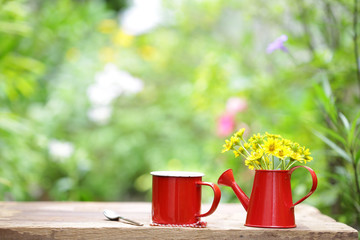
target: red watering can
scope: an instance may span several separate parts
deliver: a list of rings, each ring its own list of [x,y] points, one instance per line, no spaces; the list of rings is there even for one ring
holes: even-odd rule
[[[276,228],[291,228],[296,227],[295,222],[294,207],[306,199],[316,190],[317,184],[317,177],[315,173],[311,168],[304,166],[296,166],[288,170],[255,170],[255,176],[250,200],[247,196],[235,182],[232,169],[229,169],[221,175],[218,181],[218,185],[223,185],[231,187],[247,212],[247,216],[245,226],[255,227]],[[309,193],[294,204],[292,200],[291,183],[291,175],[296,169],[301,167],[307,169],[311,174],[313,182],[312,187]]]

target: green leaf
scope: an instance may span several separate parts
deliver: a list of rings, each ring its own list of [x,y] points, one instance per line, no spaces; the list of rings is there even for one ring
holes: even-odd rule
[[[329,146],[340,156],[349,162],[353,162],[351,160],[351,158],[345,151],[332,141],[325,136],[319,132],[315,130],[314,133],[317,137],[318,137]]]
[[[342,121],[344,126],[346,130],[350,130],[350,124],[348,120],[344,114],[340,112],[339,111],[339,116]]]
[[[356,116],[351,125],[351,127],[348,134],[348,138],[347,140],[349,145],[351,145],[354,139],[357,139],[356,134],[357,136],[356,131],[357,127],[359,118],[360,118],[360,112],[358,112]]]
[[[315,85],[314,88],[315,91],[317,96],[324,108],[326,112],[329,116],[334,124],[336,124],[338,120],[337,116],[337,112],[336,107],[333,102],[334,102],[331,98],[331,96],[329,96],[326,94],[324,89],[318,85]]]
[[[316,128],[333,138],[333,139],[338,141],[342,143],[345,147],[347,144],[346,139],[338,133],[335,131],[329,128],[321,126],[322,125],[318,125],[317,127],[316,125]],[[314,128],[313,131],[316,131]]]

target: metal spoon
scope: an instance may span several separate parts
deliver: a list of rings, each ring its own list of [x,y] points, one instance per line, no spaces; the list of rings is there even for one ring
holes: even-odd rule
[[[126,222],[127,223],[138,226],[143,226],[143,224],[139,223],[129,219],[125,218],[121,216],[115,212],[111,210],[105,209],[103,212],[104,216],[108,218],[109,220],[114,221],[119,221],[119,219],[120,219]]]

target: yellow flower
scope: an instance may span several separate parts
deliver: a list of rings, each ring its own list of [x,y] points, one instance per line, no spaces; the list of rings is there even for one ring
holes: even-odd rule
[[[249,142],[254,145],[261,145],[263,142],[263,136],[261,136],[258,132],[257,136],[255,133],[249,140]]]
[[[232,145],[236,145],[240,142],[239,138],[232,136],[230,139],[230,141]]]
[[[255,134],[250,138],[248,142],[250,143],[252,150],[256,151],[257,150],[258,150],[263,143],[263,136],[262,136],[258,133],[257,135]]]
[[[269,134],[267,131],[265,134],[267,138],[280,139],[281,139],[283,138],[279,135],[273,134]]]
[[[282,160],[283,160],[291,154],[291,152],[287,147],[283,146],[282,146],[276,151],[275,156]]]
[[[294,142],[291,146],[291,150],[296,153],[299,153],[301,150],[301,148],[299,144]]]
[[[239,149],[237,150],[240,154],[244,154],[245,153],[245,149],[243,147],[239,147]]]
[[[282,139],[282,145],[285,146],[292,146],[294,143],[290,140],[286,139]]]
[[[260,149],[260,145],[256,144],[252,144],[251,147],[251,149],[254,151],[258,151],[256,150]]]
[[[245,131],[245,128],[241,128],[238,132],[235,133],[235,137],[243,138],[242,137]]]
[[[263,147],[265,151],[266,155],[267,154],[275,155],[277,151],[278,151],[281,146],[281,143],[279,139],[273,138],[268,138],[268,139],[264,141]]]
[[[250,149],[250,144],[248,143],[244,143],[244,148],[248,149],[249,147]]]
[[[298,152],[291,151],[290,155],[289,155],[291,159],[301,162],[304,160],[304,159],[300,153]]]
[[[238,151],[234,150],[233,152],[235,156],[235,157],[239,157],[240,155],[240,153]]]
[[[305,149],[305,147],[303,147],[302,150],[303,157],[304,159],[304,163],[307,164],[305,163],[313,160],[314,159],[310,156],[311,154],[309,150],[310,149]]]
[[[262,149],[257,150],[259,151],[253,151],[246,159],[246,160],[251,161],[257,160],[261,158],[263,156],[264,152]]]
[[[254,169],[254,163],[252,161],[246,160],[245,161],[245,165],[248,166],[249,169],[252,170]]]
[[[245,161],[245,165],[249,167],[249,169],[253,170],[255,166],[256,168],[256,165],[260,165],[259,159],[263,156],[264,152],[262,149],[257,150],[259,151],[254,151],[247,157]]]
[[[305,147],[301,147],[303,148],[300,148],[300,151],[303,155],[308,156],[312,154],[310,152],[309,149],[305,149]]]
[[[225,140],[225,144],[223,145],[224,149],[223,148],[222,153],[229,151],[233,146],[232,147],[232,142],[228,140]]]
[[[307,164],[305,163],[309,162],[313,160],[313,157],[309,156],[305,156],[304,163]]]

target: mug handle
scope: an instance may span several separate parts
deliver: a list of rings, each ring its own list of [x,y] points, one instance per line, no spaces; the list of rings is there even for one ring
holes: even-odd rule
[[[209,211],[203,214],[199,214],[195,216],[197,217],[203,217],[211,215],[216,209],[220,201],[221,196],[221,192],[219,187],[216,184],[208,182],[203,182],[199,181],[201,182],[196,182],[197,185],[204,185],[209,186],[213,189],[214,193],[214,199],[211,207]]]
[[[294,171],[295,170],[301,167],[302,167],[308,170],[310,173],[312,177],[312,181],[313,181],[312,187],[308,194],[304,196],[304,197],[299,200],[294,204],[291,206],[293,207],[302,202],[306,199],[316,190],[318,181],[317,182],[317,177],[314,171],[310,168],[306,166],[295,166],[289,170],[289,175],[291,175]]]

